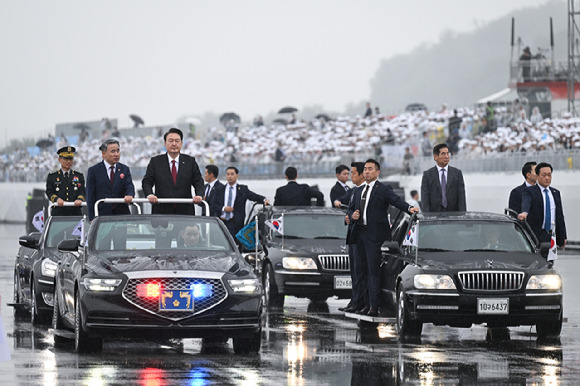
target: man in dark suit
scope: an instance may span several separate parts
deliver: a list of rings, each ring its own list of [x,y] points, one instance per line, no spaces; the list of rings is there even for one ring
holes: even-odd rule
[[[422,212],[443,212],[466,211],[465,185],[462,173],[459,169],[449,166],[450,155],[448,146],[445,143],[436,145],[433,149],[433,153],[436,166],[425,171],[423,174],[421,186],[422,208]]]
[[[561,247],[565,246],[567,238],[566,228],[560,191],[550,186],[551,182],[553,168],[550,164],[542,162],[536,165],[537,185],[527,187],[522,193],[521,213],[517,217],[522,220],[526,219],[531,228],[540,243],[547,242],[551,242],[552,233],[555,231],[556,235],[556,244]]]
[[[390,204],[407,213],[418,213],[418,209],[411,206],[402,199],[395,193],[390,185],[385,185],[379,182],[380,165],[375,159],[369,159],[365,164],[364,171],[365,183],[354,192],[354,198],[349,206],[348,215],[350,221],[357,224],[353,226],[350,236],[351,242],[356,242],[358,253],[363,264],[360,271],[361,279],[367,283],[369,303],[356,313],[377,317],[380,300],[381,282],[380,268],[381,256],[381,246],[386,241],[391,240],[391,230],[388,218],[388,209]]]
[[[350,272],[352,283],[352,293],[350,302],[344,307],[338,308],[339,311],[354,312],[363,308],[368,302],[367,289],[366,282],[362,281],[360,275],[357,275],[357,268],[360,269],[361,263],[358,259],[356,244],[350,237],[352,229],[357,222],[351,222],[349,216],[345,215],[345,223],[347,227],[346,243],[349,247],[349,256]],[[354,187],[348,191],[338,200],[334,201],[334,206],[338,208],[346,206],[348,208],[352,201],[357,188],[365,182],[364,175],[364,162],[353,162],[351,165],[351,170],[350,174]]]
[[[285,177],[288,182],[287,185],[278,188],[275,195],[274,206],[311,206],[311,198],[317,198],[317,206],[324,206],[324,195],[319,191],[312,188],[306,184],[299,184],[296,182],[297,176],[297,168],[290,166],[285,170]]]
[[[330,198],[332,204],[337,200],[341,198],[350,188],[346,183],[348,181],[349,173],[349,168],[345,165],[342,164],[336,167],[336,172],[337,182],[332,188],[330,192]]]
[[[196,214],[193,204],[157,204],[159,198],[192,198],[191,186],[196,190],[192,202],[198,204],[202,201],[204,190],[203,178],[195,158],[180,153],[183,143],[183,132],[176,128],[171,128],[164,136],[167,153],[152,157],[148,165],[142,181],[142,187],[145,195],[153,206],[152,213],[169,214]]]
[[[99,209],[99,215],[131,214],[127,204],[131,203],[135,195],[135,191],[129,167],[119,162],[120,158],[120,149],[119,142],[115,139],[108,139],[102,143],[99,149],[101,150],[103,161],[92,166],[88,169],[86,185],[89,220],[95,218],[94,207],[95,202],[104,198],[124,198],[125,204],[100,204]]]
[[[535,185],[537,177],[535,173],[536,161],[530,161],[526,162],[522,168],[522,174],[525,180],[523,184],[516,187],[510,192],[508,203],[508,207],[513,210],[517,213],[521,213],[521,207],[522,193],[527,187]]]
[[[215,193],[219,188],[225,185],[218,180],[219,169],[216,165],[210,164],[205,167],[205,172],[204,179],[206,182],[204,189],[204,199],[210,207],[210,216],[218,217],[220,213],[215,213],[211,212],[212,203],[216,197]],[[202,206],[202,212],[205,216],[205,206]]]
[[[57,203],[57,206],[52,209],[51,215],[58,216],[82,216],[81,206],[83,201],[85,201],[85,182],[83,174],[72,169],[73,162],[76,149],[70,145],[59,149],[57,153],[59,157],[58,160],[61,166],[59,170],[48,174],[46,184],[46,195],[51,203]],[[63,206],[65,202],[74,202],[74,206],[68,207]]]
[[[210,210],[211,213],[219,213],[220,217],[233,237],[243,228],[246,215],[246,204],[247,200],[268,205],[269,201],[265,197],[250,191],[246,185],[242,185],[237,183],[239,172],[236,167],[231,166],[226,169],[226,176],[227,184],[217,189],[215,193],[216,197]]]

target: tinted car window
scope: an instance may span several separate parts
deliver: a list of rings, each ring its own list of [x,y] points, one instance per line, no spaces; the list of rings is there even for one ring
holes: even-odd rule
[[[418,243],[419,249],[430,249],[450,251],[481,250],[495,250],[529,252],[534,252],[532,248],[520,227],[512,223],[465,221],[431,221],[427,222],[420,222]]]
[[[69,220],[53,220],[51,223],[46,235],[46,247],[57,247],[60,241],[67,239],[76,238],[72,234],[75,229],[79,223],[80,219],[76,218],[72,218]]]
[[[217,222],[194,218],[134,218],[130,220],[120,221],[116,220],[99,222],[94,239],[90,248],[99,251],[123,251],[161,249],[171,249],[209,251],[233,251],[233,248],[224,232]]]
[[[335,238],[344,239],[346,236],[346,229],[343,215],[284,215],[283,222],[283,227],[284,237],[292,237],[308,239],[327,238]],[[274,231],[274,237],[281,237],[283,236]]]

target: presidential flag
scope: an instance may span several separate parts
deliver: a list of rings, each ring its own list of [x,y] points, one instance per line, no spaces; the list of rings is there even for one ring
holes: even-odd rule
[[[35,228],[40,232],[42,232],[44,228],[44,214],[43,210],[38,211],[33,217],[32,223]]]
[[[283,217],[281,217],[277,219],[270,219],[265,221],[265,225],[266,225],[271,229],[283,235]]]
[[[246,248],[250,250],[255,248],[256,244],[256,223],[257,222],[253,221],[247,225],[238,232],[235,236]]]
[[[411,227],[405,236],[405,238],[403,242],[403,245],[408,246],[413,246],[418,247],[418,233],[419,223],[417,220]]]

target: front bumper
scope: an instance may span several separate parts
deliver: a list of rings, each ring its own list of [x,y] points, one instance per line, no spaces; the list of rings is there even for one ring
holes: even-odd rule
[[[350,272],[340,272],[336,273],[322,272],[300,272],[285,270],[278,270],[274,272],[279,294],[296,296],[297,297],[327,297],[336,296],[342,299],[350,298],[353,290],[349,288],[345,289],[335,288],[335,277],[339,277],[350,278]]]
[[[562,292],[528,294],[522,293],[515,294],[457,293],[435,293],[422,290],[411,290],[406,293],[411,318],[420,322],[463,327],[477,324],[486,323],[491,326],[507,326],[534,325],[539,322],[559,320],[562,316]],[[479,299],[507,298],[509,302],[509,312],[505,314],[478,314],[477,303]]]

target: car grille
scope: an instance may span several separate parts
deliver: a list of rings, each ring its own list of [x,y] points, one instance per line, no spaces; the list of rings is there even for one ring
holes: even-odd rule
[[[220,279],[211,279],[181,278],[147,278],[129,279],[123,291],[123,297],[132,304],[146,311],[170,320],[179,320],[199,314],[213,307],[223,301],[227,296],[227,292]],[[212,286],[212,297],[204,298],[195,301],[194,306],[194,312],[186,311],[159,311],[159,300],[146,298],[137,296],[137,285],[142,284],[150,283],[153,282],[160,283],[162,289],[172,289],[177,290],[182,289],[188,289],[193,284],[208,284]]]
[[[339,271],[343,271],[347,272],[350,271],[349,257],[345,254],[346,255],[319,255],[318,257],[321,264],[323,270]]]
[[[464,290],[469,291],[512,291],[520,289],[522,285],[524,276],[524,272],[496,271],[472,271],[468,272],[458,272],[459,279]]]

